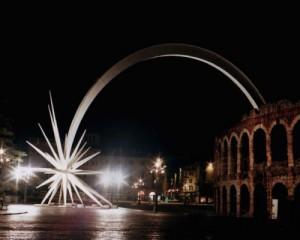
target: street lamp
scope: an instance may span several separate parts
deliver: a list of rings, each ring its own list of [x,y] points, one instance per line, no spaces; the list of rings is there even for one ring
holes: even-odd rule
[[[145,186],[144,185],[144,182],[142,178],[140,177],[137,182],[134,182],[132,187],[136,189],[138,189],[137,195],[138,199],[138,205],[140,205],[141,201],[141,187]]]
[[[213,178],[214,170],[214,164],[212,162],[208,162],[205,170],[206,171],[205,182],[211,182]]]
[[[0,156],[2,156],[5,152],[5,151],[1,146],[0,151]]]
[[[5,159],[3,157],[5,153],[5,150],[2,146],[0,149],[0,162],[1,164],[5,163]]]
[[[13,168],[11,173],[12,177],[16,180],[17,191],[18,189],[18,184],[20,180],[24,181],[24,203],[26,203],[27,199],[27,184],[29,180],[33,175],[33,172],[31,167],[20,167],[18,163],[17,167]]]
[[[154,200],[153,211],[155,212],[157,211],[158,199],[158,188],[159,176],[166,173],[165,172],[166,166],[163,161],[159,156],[154,162],[152,167],[150,171],[151,174],[154,174],[154,178],[155,190]]]
[[[33,171],[32,171],[31,167],[20,167],[18,164],[16,168],[13,168],[12,173],[13,178],[18,182],[20,180],[24,180],[25,182],[29,180],[29,178],[33,175]]]
[[[4,181],[3,182],[4,176],[2,167],[4,166],[3,154],[4,156],[5,151],[1,145],[0,150],[0,182],[1,180],[0,185],[0,190],[1,188],[0,192],[2,196],[2,190],[3,185],[2,184]],[[3,191],[4,195],[5,193],[5,191]],[[0,197],[2,197],[1,195]],[[3,200],[4,202],[4,199]]]
[[[213,163],[211,162],[210,161],[207,165],[206,169],[207,173],[212,173],[214,170]]]
[[[5,199],[6,190],[10,189],[10,185],[4,184],[6,180],[7,174],[12,174],[11,170],[13,166],[18,166],[19,168],[19,163],[22,162],[21,156],[25,156],[26,154],[22,152],[16,150],[12,148],[7,148],[2,145],[4,144],[1,144],[0,149],[0,193],[1,197]],[[15,178],[16,177],[14,173],[12,177],[16,179],[17,182],[19,177]],[[17,167],[16,167],[12,169],[14,172]],[[17,170],[20,171],[20,169]]]
[[[212,195],[212,186],[214,171],[214,166],[213,162],[208,162],[205,170],[206,172],[205,177],[204,190],[205,188],[206,201],[208,204],[209,199]]]

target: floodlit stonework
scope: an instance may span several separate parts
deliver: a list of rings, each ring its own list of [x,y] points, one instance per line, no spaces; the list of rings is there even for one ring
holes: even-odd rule
[[[299,216],[300,202],[300,102],[293,103],[283,100],[276,103],[261,106],[260,111],[252,110],[248,115],[244,116],[240,122],[215,139],[214,157],[215,167],[215,194],[216,210],[219,215],[228,215],[240,217],[244,216],[249,217],[255,216],[259,217],[272,217],[272,199],[278,199],[278,218],[295,216]]]

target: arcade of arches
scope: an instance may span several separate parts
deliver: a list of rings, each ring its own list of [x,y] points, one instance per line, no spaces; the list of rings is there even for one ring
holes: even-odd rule
[[[216,210],[218,214],[242,217],[272,217],[272,199],[278,199],[278,218],[282,219],[293,216],[299,219],[300,215],[300,102],[294,104],[288,101],[281,101],[274,104],[263,105],[259,111],[252,110],[248,115],[243,117],[241,121],[235,126],[227,131],[224,135],[216,137],[215,142],[214,160],[215,164],[215,186]]]

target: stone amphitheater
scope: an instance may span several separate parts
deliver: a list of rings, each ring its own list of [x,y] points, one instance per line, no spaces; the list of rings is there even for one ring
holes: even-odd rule
[[[272,218],[276,217],[280,219],[300,216],[300,102],[294,103],[284,100],[271,104],[267,104],[261,107],[259,111],[253,110],[234,126],[215,138],[214,156],[215,172],[215,202],[217,213],[221,215],[227,215],[239,217],[264,217]]]

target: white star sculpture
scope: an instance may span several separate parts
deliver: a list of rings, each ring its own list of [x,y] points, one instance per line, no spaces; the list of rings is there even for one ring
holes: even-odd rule
[[[82,205],[83,202],[78,190],[83,192],[97,204],[102,207],[106,204],[112,207],[112,203],[107,200],[97,192],[76,176],[79,175],[86,175],[99,174],[102,172],[96,171],[82,170],[78,168],[99,154],[101,152],[97,152],[86,157],[86,155],[90,148],[85,149],[86,143],[81,144],[86,132],[84,131],[74,150],[68,149],[70,145],[68,138],[66,134],[64,145],[63,147],[62,145],[54,110],[52,98],[50,92],[50,106],[48,105],[49,112],[56,145],[56,151],[50,142],[43,129],[39,123],[38,125],[52,153],[52,155],[39,149],[28,141],[26,142],[54,167],[52,168],[33,168],[32,170],[36,172],[42,172],[46,174],[53,175],[36,187],[39,188],[45,185],[49,184],[47,193],[41,203],[44,204],[48,198],[48,204],[49,206],[59,189],[59,204],[61,204],[61,199],[63,196],[63,203],[66,207],[68,194],[73,205],[74,202],[73,195],[73,189]]]

